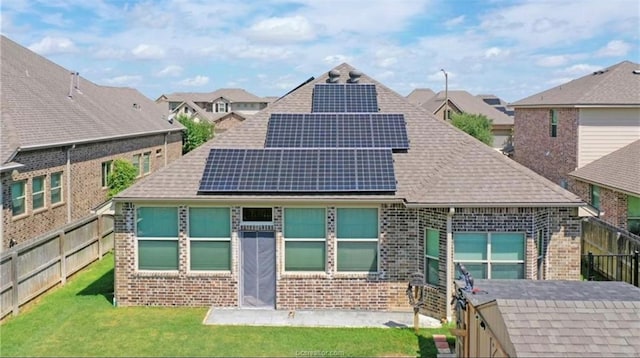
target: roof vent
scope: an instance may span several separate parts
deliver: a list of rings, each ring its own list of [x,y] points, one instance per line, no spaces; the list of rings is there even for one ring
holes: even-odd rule
[[[640,74],[640,70],[633,70],[632,73],[635,74]]]
[[[358,83],[359,80],[363,73],[357,70],[353,70],[349,72],[349,76],[350,78],[346,81],[349,83]]]
[[[68,95],[68,98],[73,98],[74,90],[74,82],[75,72],[70,72],[70,83]]]
[[[141,106],[137,103],[133,103],[133,109],[140,110]]]
[[[328,74],[329,77],[326,82],[329,83],[338,83],[339,77],[340,77],[340,73],[339,71],[334,69],[335,70],[330,70]]]
[[[80,93],[80,83],[79,72],[75,72],[74,77],[75,80],[74,89]]]
[[[593,75],[599,75],[604,73],[608,71],[609,70],[599,70],[594,72],[593,71]]]

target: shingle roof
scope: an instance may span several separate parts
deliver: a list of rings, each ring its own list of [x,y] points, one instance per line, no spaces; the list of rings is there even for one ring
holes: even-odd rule
[[[448,91],[448,95],[449,101],[461,111],[465,113],[483,115],[492,120],[492,124],[503,125],[514,125],[514,119],[484,102],[481,98],[473,95],[466,91],[460,90],[455,90],[453,91]],[[421,105],[434,114],[443,104],[445,99],[445,92],[442,91]]]
[[[433,90],[426,88],[416,88],[406,97],[409,102],[415,105],[420,106],[435,96],[435,92]]]
[[[183,126],[178,123],[169,123],[163,116],[163,111],[151,100],[134,89],[110,87],[97,85],[81,77],[79,81],[79,91],[74,91],[72,99],[68,97],[71,81],[70,71],[36,54],[5,37],[0,36],[1,76],[1,126],[0,165],[9,161],[17,150],[24,150],[30,147],[48,146],[63,143],[77,143],[182,130]]]
[[[607,68],[579,78],[512,103],[512,107],[563,105],[611,105],[640,106],[640,65],[629,61],[624,61]]]
[[[272,100],[269,98],[262,98],[250,93],[243,89],[237,88],[222,88],[211,92],[204,93],[196,92],[179,92],[163,95],[167,99],[164,101],[179,102],[189,101],[198,102],[211,102],[221,97],[226,99],[233,103],[234,102],[261,103],[267,103]]]
[[[261,199],[322,200],[388,200],[405,201],[410,204],[438,206],[522,206],[533,205],[556,206],[575,206],[583,204],[578,197],[535,173],[445,122],[437,119],[427,111],[411,104],[402,96],[364,74],[359,82],[376,84],[378,104],[381,112],[404,113],[410,145],[408,153],[393,153],[395,174],[397,182],[397,192],[391,196],[328,195],[304,196],[260,196]],[[242,125],[231,128],[169,166],[155,175],[149,177],[120,194],[118,199],[179,199],[224,200],[229,198],[222,195],[205,197],[197,195],[200,180],[210,148],[263,148],[270,112],[286,112],[307,113],[311,111],[312,93],[315,83],[324,83],[328,76],[322,75],[244,121]],[[335,68],[343,74],[348,73],[353,67],[343,64]]]
[[[482,291],[476,294],[466,293],[468,299],[493,329],[503,326],[508,333],[507,337],[509,341],[501,343],[518,357],[545,357],[552,356],[585,357],[640,356],[640,289],[624,282],[565,281],[507,280],[476,280],[475,287]],[[498,317],[487,312],[495,304],[502,322],[494,320]]]
[[[600,158],[568,174],[578,179],[608,187],[640,196],[640,139],[626,146]]]

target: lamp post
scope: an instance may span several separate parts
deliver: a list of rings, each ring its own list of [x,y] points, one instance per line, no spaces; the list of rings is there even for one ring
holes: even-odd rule
[[[443,69],[440,70],[444,73],[445,79],[445,97],[444,114],[444,118],[445,120],[449,120],[448,112],[449,114],[448,107],[448,73]]]

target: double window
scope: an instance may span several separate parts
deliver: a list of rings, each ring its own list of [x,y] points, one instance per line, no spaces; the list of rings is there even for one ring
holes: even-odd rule
[[[425,279],[428,284],[434,285],[438,285],[439,281],[439,231],[434,229],[427,229],[425,232],[425,247],[424,251],[425,259]]]
[[[326,257],[326,212],[324,208],[284,208],[284,215],[285,266],[285,271],[325,271]]]
[[[177,207],[139,207],[136,211],[136,235],[138,239],[137,245],[138,253],[138,270],[146,270],[178,271],[178,236],[179,232],[178,223],[178,211]]]
[[[379,230],[378,219],[378,212],[377,208],[337,208],[337,267],[338,271],[357,272],[376,272],[378,269],[378,234]]]
[[[137,176],[142,176],[150,173],[151,168],[150,163],[151,152],[146,152],[142,154],[137,154],[133,155],[132,162],[133,166],[136,168]]]
[[[558,125],[558,115],[557,110],[553,109],[551,109],[549,113],[550,125],[550,137],[557,137]]]
[[[231,268],[231,224],[230,209],[223,207],[189,207],[189,234],[190,270],[195,271],[229,271]]]
[[[640,197],[637,197],[629,195],[627,198],[627,205],[628,207],[627,214],[628,230],[636,235],[640,235]]]
[[[464,264],[473,277],[479,279],[524,279],[525,239],[523,233],[502,233],[492,232],[490,233],[458,233],[454,234],[454,262]]]

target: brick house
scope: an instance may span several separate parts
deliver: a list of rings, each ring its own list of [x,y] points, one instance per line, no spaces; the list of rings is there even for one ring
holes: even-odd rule
[[[575,192],[585,201],[598,210],[600,219],[614,226],[640,236],[640,139],[626,146],[600,158],[568,174],[575,180]]]
[[[117,158],[131,159],[138,168],[142,178],[181,157],[182,125],[162,120],[162,113],[154,102],[133,89],[99,86],[2,36],[0,41],[1,49],[1,96],[0,197],[2,204],[2,217],[0,229],[1,248],[7,248],[11,241],[19,243],[45,233],[90,214],[92,210],[107,200],[106,176],[111,170],[113,160]]]
[[[515,110],[514,134],[513,143],[515,150],[513,159],[552,181],[572,190],[572,180],[567,174],[591,162],[640,138],[640,65],[629,61],[623,62],[517,101],[511,105]]]
[[[220,135],[142,183],[137,184],[116,196],[115,273],[115,298],[120,306],[140,305],[242,307],[266,307],[280,309],[350,309],[395,310],[409,308],[405,292],[410,273],[424,272],[428,293],[427,314],[449,318],[454,262],[465,262],[476,278],[559,279],[580,279],[580,222],[576,211],[584,204],[579,198],[413,104],[380,83],[344,63],[333,70],[301,86],[240,125]]]

